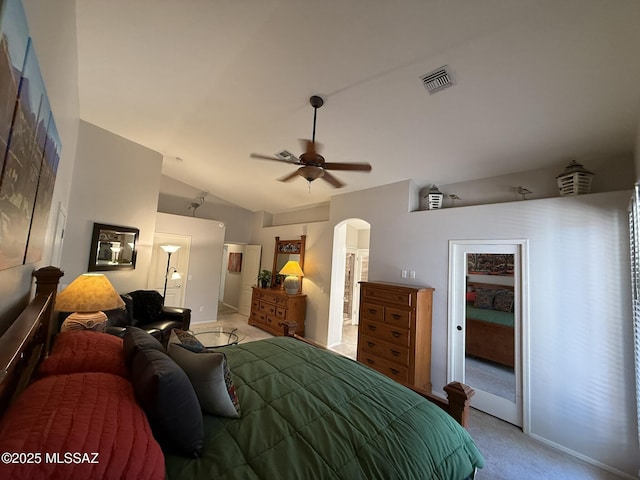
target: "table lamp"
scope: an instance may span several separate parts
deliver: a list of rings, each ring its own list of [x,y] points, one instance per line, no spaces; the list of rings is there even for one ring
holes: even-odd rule
[[[106,326],[107,315],[101,310],[111,310],[124,307],[125,303],[104,274],[87,273],[79,276],[57,295],[55,306],[55,310],[66,312],[75,312],[68,316],[61,327],[61,331],[83,329],[103,331]]]
[[[284,287],[287,294],[294,294],[298,293],[299,289],[300,283],[299,277],[305,276],[298,262],[297,261],[289,260],[285,265],[279,272],[280,275],[286,275],[284,282]]]

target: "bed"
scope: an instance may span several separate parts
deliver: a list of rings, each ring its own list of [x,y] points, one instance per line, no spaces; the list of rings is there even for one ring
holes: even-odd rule
[[[467,286],[466,319],[466,354],[510,367],[514,367],[514,350],[515,346],[514,327],[514,292],[513,287],[482,283],[469,282]]]
[[[241,411],[239,418],[202,414],[204,446],[196,458],[186,456],[159,441],[163,458],[155,460],[158,450],[152,435],[140,443],[140,438],[149,428],[139,417],[134,448],[146,449],[153,472],[141,471],[127,477],[125,469],[112,474],[109,456],[98,466],[37,463],[26,468],[32,478],[158,478],[159,464],[163,467],[161,478],[174,479],[221,478],[225,479],[318,478],[370,479],[374,478],[469,479],[485,462],[466,430],[440,407],[448,403],[436,399],[440,406],[427,400],[428,393],[412,391],[361,364],[290,336],[286,336],[216,349],[225,356]],[[12,420],[29,399],[29,393],[46,382],[75,380],[78,386],[108,380],[117,384],[119,404],[128,401],[136,375],[133,369],[128,381],[119,364],[114,372],[57,374],[41,377],[53,367],[44,368],[60,352],[63,334],[56,341],[52,354],[38,367],[49,348],[47,340],[56,288],[39,286],[34,301],[0,339],[0,358],[7,372],[0,381],[0,395],[10,406],[0,422],[2,437],[21,431]],[[455,384],[445,388],[464,399],[461,404],[450,400],[449,405],[463,422],[471,392],[466,386]],[[50,439],[40,431],[29,432],[29,449],[47,450]],[[85,338],[106,340],[114,345],[123,339],[96,332],[83,332]],[[105,435],[118,439],[118,428],[107,422],[103,425]],[[56,416],[49,413],[46,431],[56,426]],[[177,419],[194,410],[182,411],[176,403]],[[1,478],[21,478],[15,475],[1,475],[6,465],[0,465]],[[117,465],[141,466],[129,459]],[[40,377],[34,381],[27,380],[39,368]],[[64,342],[77,338],[73,332],[68,332]],[[76,400],[86,410],[87,398]],[[90,421],[97,417],[90,403]],[[51,396],[46,396],[46,408],[51,409]],[[68,409],[69,398],[60,407]],[[92,362],[82,361],[83,369]],[[93,352],[104,349],[84,348]],[[21,393],[27,382],[32,384]],[[87,432],[96,430],[88,425]]]

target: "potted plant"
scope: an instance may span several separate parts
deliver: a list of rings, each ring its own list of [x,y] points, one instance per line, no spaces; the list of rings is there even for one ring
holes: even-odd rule
[[[267,288],[268,285],[271,280],[272,276],[272,272],[266,269],[262,269],[258,275],[257,279],[260,284],[262,288]]]

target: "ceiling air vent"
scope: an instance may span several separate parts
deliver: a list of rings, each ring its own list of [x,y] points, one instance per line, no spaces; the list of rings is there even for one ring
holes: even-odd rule
[[[288,160],[286,161],[292,160],[293,154],[290,152],[286,150],[283,150],[275,154],[278,157],[284,160]]]
[[[444,66],[421,77],[423,84],[427,91],[431,94],[446,88],[453,85],[452,78],[446,68],[448,67]]]

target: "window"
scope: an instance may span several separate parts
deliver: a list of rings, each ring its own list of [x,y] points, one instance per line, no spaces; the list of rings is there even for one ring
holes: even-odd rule
[[[632,305],[634,336],[635,368],[638,425],[640,425],[640,230],[640,186],[636,183],[629,213],[630,233],[631,267]],[[639,430],[639,440],[640,438],[640,428]]]

